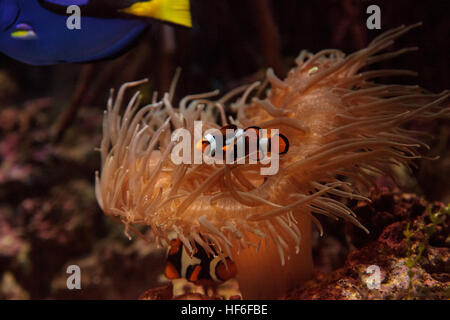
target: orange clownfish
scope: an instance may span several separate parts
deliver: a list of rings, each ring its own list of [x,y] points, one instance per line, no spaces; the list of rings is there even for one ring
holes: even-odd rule
[[[192,255],[190,255],[178,237],[171,240],[169,246],[166,266],[165,269],[165,276],[169,279],[173,279],[184,278],[191,282],[195,282],[199,280],[212,280],[219,283],[224,282],[235,277],[237,273],[236,265],[229,257],[225,258],[225,261],[215,254],[208,254],[199,244]],[[214,247],[211,247],[212,251],[215,253]]]
[[[264,158],[266,154],[270,154],[273,150],[272,149],[275,139],[277,139],[278,145],[278,154],[282,155],[288,152],[289,148],[289,141],[285,135],[278,133],[273,135],[265,130],[255,126],[249,127],[245,129],[238,128],[236,125],[226,125],[220,129],[220,134],[216,135],[211,134],[207,134],[196,144],[196,148],[211,157],[214,157],[220,149],[225,161],[227,154],[231,154],[232,163],[238,159],[249,156],[258,161]]]

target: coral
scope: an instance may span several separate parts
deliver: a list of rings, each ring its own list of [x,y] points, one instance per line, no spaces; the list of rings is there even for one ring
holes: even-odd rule
[[[149,243],[140,239],[132,242],[124,241],[123,236],[119,233],[109,235],[109,236],[97,242],[89,253],[76,259],[66,260],[64,266],[73,265],[78,265],[82,271],[82,290],[69,291],[66,286],[67,274],[61,273],[54,277],[51,282],[52,291],[51,292],[52,296],[58,299],[90,299],[94,298],[111,299],[136,299],[139,293],[149,286],[157,286],[159,282],[158,277],[162,275],[165,255],[165,250],[157,249],[154,243]]]
[[[310,281],[288,293],[285,299],[450,299],[450,272],[449,268],[450,244],[446,239],[450,225],[448,219],[440,218],[433,223],[429,218],[439,212],[442,218],[449,209],[438,203],[426,203],[416,195],[385,191],[373,197],[375,203],[363,205],[371,207],[375,215],[385,212],[391,213],[393,217],[392,221],[381,228],[378,237],[351,252],[347,258],[345,265],[329,274],[319,273]],[[367,270],[370,265],[380,266],[380,288],[369,288],[367,282],[372,273]],[[384,198],[390,199],[389,204],[385,202],[385,207],[374,204]],[[430,243],[425,240],[430,236],[440,240]],[[414,208],[423,208],[415,211]]]
[[[232,279],[220,284],[213,281],[204,281],[195,284],[182,278],[176,279],[166,284],[145,291],[139,298],[141,300],[241,300],[242,296],[239,290],[239,286],[236,280]]]
[[[7,101],[19,91],[17,85],[7,72],[1,71],[0,72],[0,103],[4,103]]]
[[[17,282],[12,273],[8,272],[3,274],[3,276],[0,280],[0,298],[2,299],[15,300],[20,300],[29,299],[29,295],[28,294]]]

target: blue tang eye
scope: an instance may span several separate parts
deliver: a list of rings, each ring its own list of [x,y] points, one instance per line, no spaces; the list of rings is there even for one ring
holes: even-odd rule
[[[32,27],[27,24],[23,23],[19,24],[17,24],[14,29],[11,33],[11,37],[13,38],[25,40],[32,40],[37,39],[37,36]]]

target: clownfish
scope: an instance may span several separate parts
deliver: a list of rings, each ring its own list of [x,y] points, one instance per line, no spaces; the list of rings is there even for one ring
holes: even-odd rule
[[[278,133],[273,135],[270,133],[266,133],[261,128],[254,126],[248,127],[244,129],[239,128],[235,125],[226,125],[220,129],[219,137],[212,134],[207,134],[196,144],[196,148],[211,157],[215,156],[220,148],[225,161],[226,158],[227,150],[232,149],[227,153],[231,154],[232,162],[244,157],[250,156],[253,160],[260,161],[265,157],[266,153],[269,154],[273,151],[272,149],[275,139],[277,139],[278,145],[278,154],[282,155],[287,153],[289,149],[289,141],[285,135]],[[252,138],[253,136],[256,143],[252,143]]]
[[[132,46],[143,32],[149,27],[148,18],[186,27],[192,27],[189,0],[0,0],[0,52],[22,62],[34,65],[48,65],[60,63],[82,63],[111,58],[124,52]],[[69,28],[69,22],[74,11],[70,7],[74,5],[79,7],[79,27]]]
[[[232,259],[226,256],[225,261],[218,256],[217,255],[214,247],[210,247],[214,254],[209,254],[199,245],[197,245],[194,253],[190,255],[179,238],[170,240],[167,257],[167,261],[164,272],[165,276],[170,280],[182,278],[192,282],[196,282],[200,280],[212,280],[218,283],[221,283],[236,277],[237,269],[235,264]]]

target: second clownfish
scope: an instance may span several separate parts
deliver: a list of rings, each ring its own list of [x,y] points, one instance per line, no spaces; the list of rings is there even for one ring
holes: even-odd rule
[[[224,282],[235,277],[237,273],[236,265],[229,257],[222,259],[215,254],[208,254],[202,247],[198,245],[195,251],[191,256],[182,243],[179,238],[171,239],[169,246],[166,266],[165,269],[165,276],[169,279],[185,278],[189,281],[194,282],[201,280],[212,280],[219,283]],[[214,248],[211,246],[211,250],[215,252]]]

